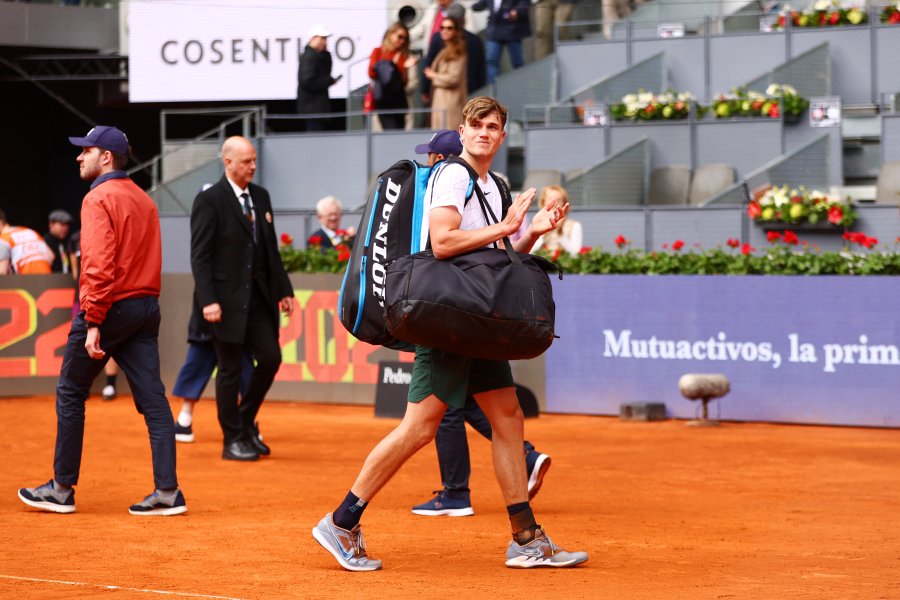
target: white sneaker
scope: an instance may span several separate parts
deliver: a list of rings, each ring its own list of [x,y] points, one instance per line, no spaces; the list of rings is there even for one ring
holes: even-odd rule
[[[115,387],[111,385],[106,385],[102,391],[102,396],[103,400],[114,400],[117,396],[117,392]]]

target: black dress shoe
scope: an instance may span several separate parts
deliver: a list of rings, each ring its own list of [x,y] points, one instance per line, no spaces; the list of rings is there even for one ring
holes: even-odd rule
[[[255,461],[259,459],[259,454],[253,446],[243,440],[240,440],[226,444],[223,449],[222,458],[225,460],[250,461]]]
[[[248,429],[247,437],[248,445],[260,455],[264,456],[268,456],[272,453],[270,447],[263,442],[260,438],[258,426],[254,425]]]

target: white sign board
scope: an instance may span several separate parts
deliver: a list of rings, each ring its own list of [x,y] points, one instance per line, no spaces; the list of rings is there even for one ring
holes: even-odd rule
[[[657,25],[657,34],[659,38],[680,38],[685,36],[685,28],[683,23],[662,23]]]
[[[327,40],[333,60],[332,76],[344,75],[329,91],[331,97],[347,97],[348,91],[368,83],[367,60],[373,48],[380,45],[388,23],[387,0],[269,0],[262,2],[247,0],[155,0],[124,3],[128,8],[129,48],[129,97],[132,102],[213,101],[288,99],[296,97],[298,60],[308,41],[308,32],[313,25],[323,25],[333,34]]]
[[[839,127],[841,124],[841,114],[842,106],[840,97],[817,97],[809,99],[809,123],[811,127]]]

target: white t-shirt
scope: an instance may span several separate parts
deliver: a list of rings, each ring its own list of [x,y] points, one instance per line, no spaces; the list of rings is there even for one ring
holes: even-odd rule
[[[486,221],[476,192],[473,192],[467,203],[465,199],[471,180],[468,170],[464,166],[452,163],[439,165],[431,177],[425,194],[424,209],[420,247],[424,249],[428,239],[430,222],[429,213],[432,208],[449,206],[455,208],[462,216],[459,230],[474,230],[488,226],[492,222]],[[482,190],[488,203],[497,219],[502,219],[502,196],[492,176],[488,175],[487,181],[477,180],[476,183]]]

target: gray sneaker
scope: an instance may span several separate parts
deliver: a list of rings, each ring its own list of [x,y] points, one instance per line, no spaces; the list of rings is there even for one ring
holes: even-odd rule
[[[129,513],[133,515],[146,516],[168,516],[180,514],[187,512],[184,496],[179,488],[174,495],[164,499],[157,490],[147,496],[139,503],[130,506]]]
[[[543,530],[539,529],[534,540],[524,545],[520,545],[513,540],[509,545],[505,563],[507,567],[515,568],[554,567],[571,567],[583,563],[588,560],[588,554],[584,552],[568,552],[557,547],[550,539]]]
[[[33,507],[48,511],[60,513],[72,513],[76,511],[74,499],[74,488],[64,492],[56,489],[53,478],[45,484],[34,488],[21,488],[18,492],[18,497],[26,504]]]
[[[336,526],[333,521],[332,514],[328,513],[312,531],[312,535],[320,545],[333,555],[342,567],[351,571],[372,571],[381,569],[382,560],[367,558],[366,547],[359,524],[349,531]]]

